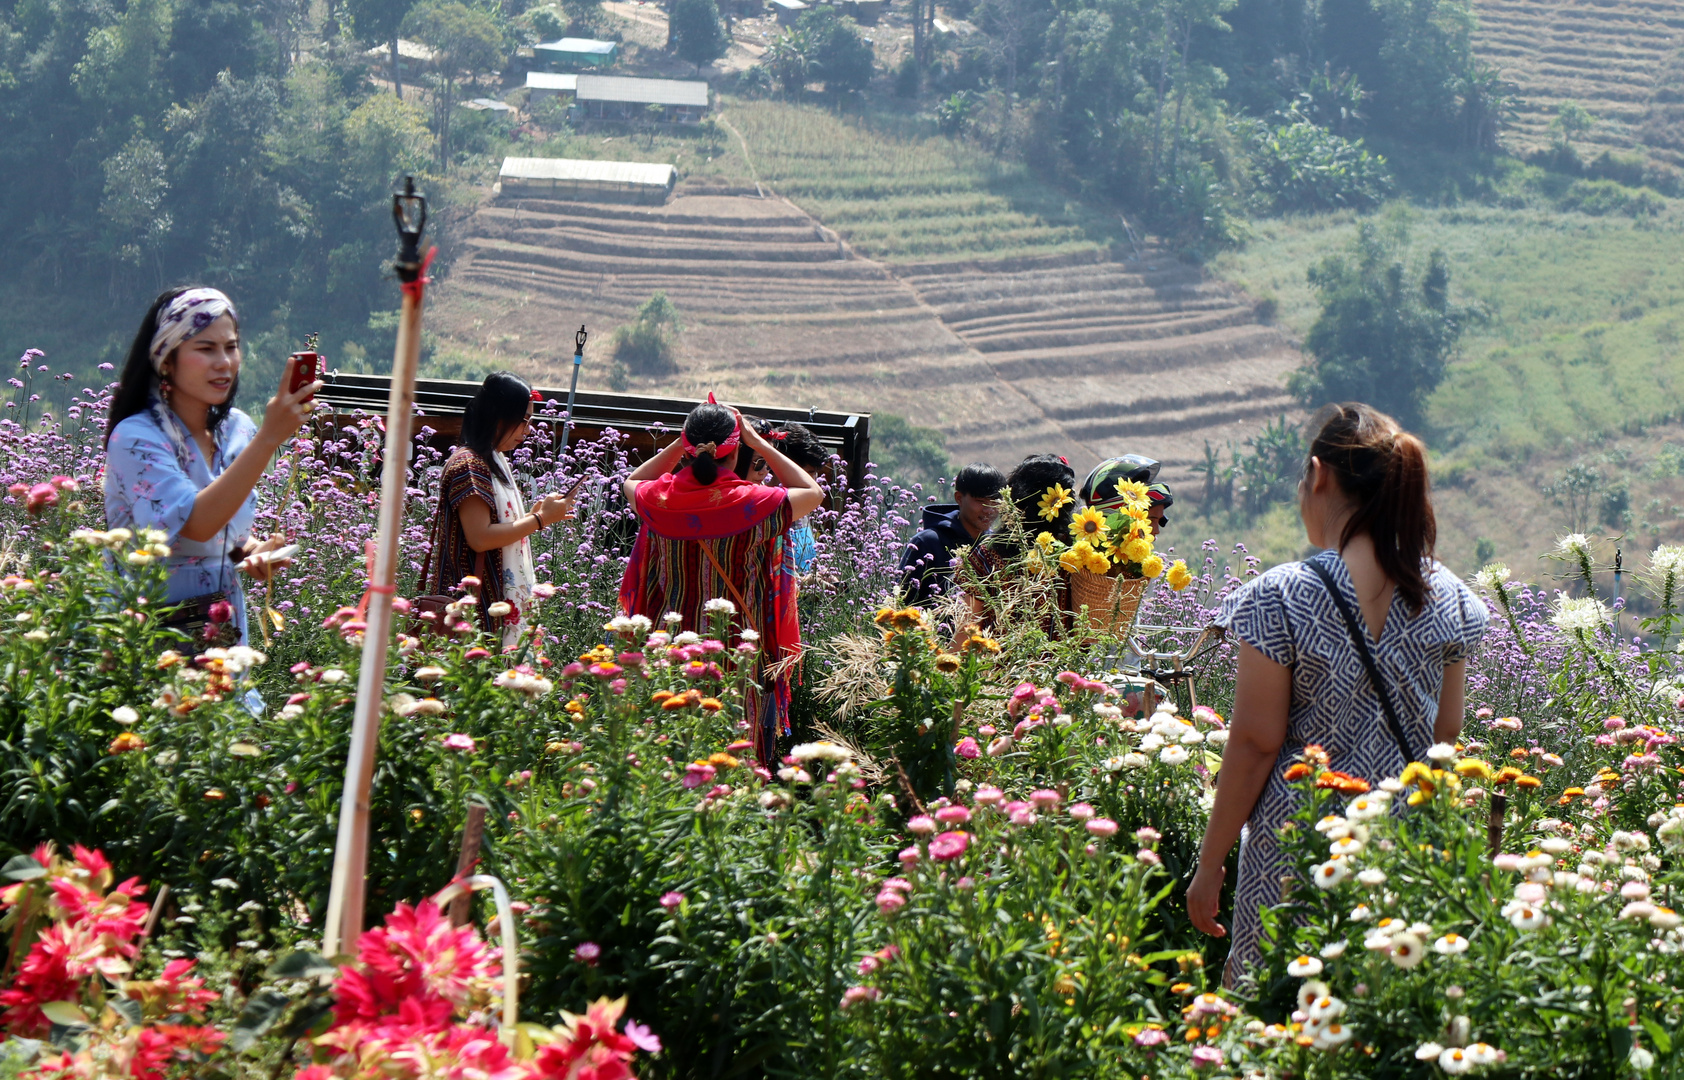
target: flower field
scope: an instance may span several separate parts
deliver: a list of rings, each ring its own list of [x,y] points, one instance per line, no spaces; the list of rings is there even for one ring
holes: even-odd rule
[[[580,517],[542,535],[539,575],[555,588],[535,614],[544,636],[505,656],[474,638],[403,637],[389,679],[373,795],[369,930],[348,958],[318,954],[363,626],[355,614],[376,499],[380,425],[372,417],[297,441],[260,490],[260,530],[283,529],[303,547],[292,576],[251,595],[253,647],[202,651],[158,624],[157,537],[103,531],[96,497],[102,394],[86,390],[50,410],[21,399],[0,426],[5,562],[0,571],[0,902],[0,1076],[582,1080],[640,1077],[1659,1077],[1684,1075],[1684,962],[1679,955],[1684,856],[1677,618],[1684,552],[1655,552],[1642,647],[1592,591],[1592,545],[1569,536],[1558,553],[1572,596],[1510,582],[1497,566],[1477,578],[1497,617],[1471,669],[1465,736],[1371,789],[1317,747],[1287,765],[1305,800],[1286,842],[1300,871],[1269,918],[1278,940],[1253,991],[1222,989],[1223,942],[1193,932],[1181,907],[1225,739],[1234,654],[1224,646],[1200,662],[1199,706],[1141,716],[1110,681],[1096,647],[1046,639],[1035,617],[959,632],[893,601],[894,563],[922,495],[877,479],[816,521],[821,559],[802,599],[808,654],[796,693],[796,746],[770,768],[752,760],[741,701],[755,654],[722,602],[706,635],[612,616],[630,523],[610,481],[627,463],[613,439],[560,453],[536,441],[516,459],[540,491],[587,476]],[[1184,592],[1148,591],[1146,623],[1195,627],[1257,564],[1205,549]],[[470,926],[456,929],[430,899],[451,881],[469,807],[487,808],[480,872],[507,884],[507,915],[478,892]],[[405,559],[419,569],[438,455],[420,450]],[[505,965],[519,962],[519,1025],[504,1031]],[[512,922],[518,958],[494,948]]]

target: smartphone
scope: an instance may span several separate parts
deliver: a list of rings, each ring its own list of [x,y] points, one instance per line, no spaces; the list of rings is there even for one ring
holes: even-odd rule
[[[584,484],[586,477],[582,476],[573,482],[573,483],[563,494],[563,498],[570,498]]]
[[[325,365],[320,354],[312,350],[293,353],[291,359],[295,361],[291,380],[288,388],[289,392],[295,393],[320,378]],[[304,400],[313,400],[313,394]]]

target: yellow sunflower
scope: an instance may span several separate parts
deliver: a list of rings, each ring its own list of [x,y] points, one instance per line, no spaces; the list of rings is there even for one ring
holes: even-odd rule
[[[1138,506],[1142,508],[1149,506],[1150,499],[1146,484],[1137,481],[1121,480],[1116,483],[1116,496],[1124,500],[1125,506]]]
[[[1070,526],[1070,533],[1074,539],[1090,541],[1090,547],[1103,542],[1108,535],[1104,515],[1089,506],[1076,515]]]
[[[1062,508],[1073,502],[1072,494],[1060,484],[1054,484],[1046,490],[1039,503],[1039,515],[1048,522],[1056,521]]]

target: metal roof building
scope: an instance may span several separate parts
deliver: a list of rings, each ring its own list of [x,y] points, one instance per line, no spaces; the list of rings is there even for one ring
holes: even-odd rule
[[[619,104],[647,105],[654,104],[672,107],[707,108],[709,102],[708,83],[701,81],[652,79],[618,76],[578,75],[577,98],[581,103],[596,102]]]
[[[617,42],[578,38],[563,38],[554,42],[537,44],[533,47],[535,57],[548,62],[590,66],[607,66],[617,57],[618,47]]]
[[[525,85],[529,92],[528,100],[534,102],[558,94],[572,95],[576,92],[579,76],[575,74],[561,74],[541,72],[528,72]]]
[[[550,198],[626,202],[664,202],[676,182],[676,168],[669,164],[567,159],[506,157],[499,176],[501,195],[512,198]]]

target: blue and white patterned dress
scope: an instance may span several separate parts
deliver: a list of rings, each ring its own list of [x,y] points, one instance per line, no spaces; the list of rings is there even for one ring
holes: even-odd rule
[[[240,573],[227,552],[248,541],[257,510],[255,493],[248,496],[227,526],[208,541],[198,542],[181,537],[181,531],[192,512],[195,499],[250,444],[258,429],[245,413],[233,409],[215,434],[216,451],[208,464],[183,423],[171,411],[154,401],[152,408],[126,418],[117,425],[109,441],[103,487],[107,528],[156,529],[166,532],[172,553],[164,562],[169,571],[167,601],[173,603],[220,590],[228,594],[242,645],[247,639],[246,612]],[[174,432],[165,431],[164,424],[173,425]]]
[[[1288,731],[1273,769],[1242,834],[1229,969],[1238,976],[1261,960],[1259,907],[1280,902],[1282,876],[1289,872],[1276,846],[1279,829],[1297,808],[1296,791],[1281,776],[1306,745],[1319,744],[1330,754],[1331,767],[1374,783],[1400,772],[1406,763],[1388,727],[1382,707],[1343,618],[1322,580],[1304,562],[1276,566],[1227,598],[1214,622],[1293,673]],[[1378,642],[1370,638],[1371,651],[1385,680],[1411,748],[1419,755],[1431,744],[1446,667],[1466,658],[1482,639],[1490,615],[1482,602],[1452,572],[1432,561],[1428,578],[1430,593],[1421,611],[1412,617],[1402,597],[1395,592]],[[1347,568],[1337,553],[1329,551],[1314,557],[1326,567],[1360,620],[1361,606]]]

